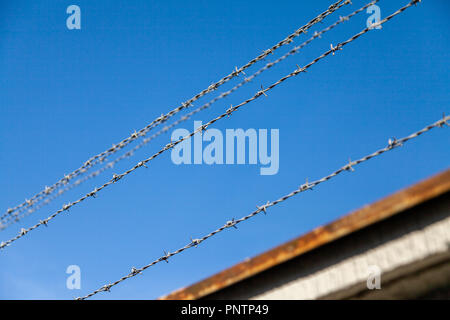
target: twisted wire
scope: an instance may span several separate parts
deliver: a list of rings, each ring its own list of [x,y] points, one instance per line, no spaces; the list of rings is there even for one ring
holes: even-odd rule
[[[190,99],[184,102],[178,107],[165,114],[161,115],[146,126],[138,131],[134,131],[131,135],[112,147],[88,159],[81,167],[66,175],[58,181],[49,187],[46,187],[35,195],[16,206],[8,209],[0,218],[3,219],[19,209],[26,207],[30,207],[48,196],[60,187],[65,185],[74,178],[86,172],[95,165],[104,161],[109,156],[120,150],[138,138],[144,136],[152,129],[158,125],[165,122],[174,115],[183,110],[191,106],[194,102],[210,92],[214,91],[222,85],[243,72],[254,64],[261,60],[279,48],[287,44],[291,43],[293,39],[304,33],[314,25],[343,6],[352,2],[349,0],[339,0],[331,5],[323,12],[298,29],[293,33],[270,48],[266,50],[243,66],[239,68],[236,67],[234,71],[208,87]]]

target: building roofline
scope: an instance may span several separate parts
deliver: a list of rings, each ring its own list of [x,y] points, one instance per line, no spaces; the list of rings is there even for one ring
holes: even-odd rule
[[[369,226],[432,199],[444,194],[450,190],[450,169],[447,170],[411,186],[394,193],[380,200],[352,212],[326,225],[317,228],[303,235],[256,256],[245,260],[212,276],[191,285],[185,288],[179,289],[167,295],[160,297],[161,300],[184,300],[199,299],[285,262],[333,241]]]

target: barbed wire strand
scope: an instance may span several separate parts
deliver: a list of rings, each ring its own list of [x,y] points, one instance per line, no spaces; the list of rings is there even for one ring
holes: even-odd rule
[[[104,161],[107,157],[123,148],[140,137],[145,135],[152,129],[158,125],[167,121],[170,117],[187,108],[194,102],[210,92],[214,91],[227,82],[242,73],[251,66],[269,55],[279,48],[287,44],[291,43],[293,39],[304,33],[314,25],[343,6],[351,3],[351,0],[340,0],[329,6],[327,10],[323,12],[298,29],[293,33],[270,48],[265,50],[259,55],[240,68],[236,67],[234,71],[194,96],[190,99],[184,102],[178,107],[165,114],[161,115],[146,126],[138,131],[133,133],[128,137],[124,139],[110,148],[88,159],[82,166],[65,176],[50,187],[46,186],[43,190],[16,206],[8,209],[0,218],[1,219],[11,214],[22,207],[30,207],[36,202],[41,200],[49,195],[58,188],[66,184],[72,179],[82,174],[95,165]]]
[[[87,176],[86,176],[81,179],[79,179],[73,183],[66,185],[63,189],[59,189],[58,192],[53,194],[49,197],[33,206],[29,208],[21,209],[15,212],[10,216],[6,217],[4,220],[0,221],[0,231],[4,230],[11,225],[18,222],[22,219],[36,211],[46,206],[66,192],[68,192],[87,180],[92,179],[100,174],[101,172],[96,171]],[[103,167],[104,171],[109,167]]]
[[[139,269],[133,267],[130,273],[116,281],[110,284],[105,285],[85,296],[76,299],[83,300],[89,298],[100,292],[106,291],[110,291],[111,288],[125,280],[139,274],[148,268],[162,261],[168,261],[168,259],[192,247],[196,247],[201,243],[206,240],[228,228],[232,227],[236,228],[236,225],[249,219],[262,212],[266,215],[268,209],[302,192],[309,190],[324,182],[328,181],[334,177],[345,171],[354,171],[355,166],[396,148],[401,146],[408,141],[415,138],[424,133],[436,127],[441,127],[450,120],[450,116],[444,117],[442,119],[404,138],[398,140],[394,138],[389,139],[387,146],[359,159],[354,161],[350,161],[345,165],[326,176],[318,180],[311,182],[307,181],[298,188],[286,195],[274,201],[265,203],[249,214],[237,220],[233,219],[227,222],[221,227],[198,239],[191,239],[191,242],[173,252],[169,252]]]
[[[263,87],[252,97],[235,106],[231,106],[227,111],[199,127],[184,137],[174,142],[170,142],[163,148],[148,158],[139,162],[134,166],[123,173],[118,175],[114,174],[112,178],[101,186],[96,188],[75,201],[64,205],[58,210],[47,218],[32,226],[27,229],[22,228],[18,235],[4,242],[0,242],[0,249],[3,249],[19,239],[23,237],[31,231],[43,225],[47,226],[50,221],[62,213],[67,211],[72,207],[80,203],[89,198],[93,198],[103,189],[119,181],[131,173],[140,168],[145,167],[147,163],[166,151],[171,149],[183,141],[190,138],[196,134],[205,131],[207,127],[224,118],[230,116],[236,111],[242,107],[264,95],[265,97],[267,92],[281,84],[288,79],[304,72],[313,65],[331,54],[334,55],[337,50],[342,50],[344,46],[350,43],[377,26],[383,24],[413,5],[422,0],[412,0],[412,1],[389,16],[371,26],[364,29],[347,40],[336,45],[337,46],[330,45],[330,49],[303,67],[299,67],[295,70],[264,89]]]
[[[185,115],[171,124],[166,126],[151,136],[143,139],[141,143],[137,145],[131,150],[123,154],[103,167],[82,178],[77,180],[72,184],[60,190],[56,195],[44,201],[43,205],[38,205],[35,209],[33,208],[26,210],[26,212],[20,215],[21,211],[19,211],[13,214],[8,218],[1,221],[0,219],[0,230],[6,229],[10,225],[21,220],[23,218],[45,206],[66,192],[83,183],[98,176],[105,171],[114,167],[119,162],[125,159],[132,157],[137,151],[162,134],[167,132],[172,128],[189,119],[194,115],[208,108],[219,100],[226,97],[246,84],[250,82],[265,71],[276,65],[290,56],[295,54],[314,40],[320,37],[327,32],[333,29],[340,24],[351,19],[354,16],[380,1],[381,0],[375,0],[370,2],[346,16],[342,16],[334,23],[319,32],[316,31],[313,36],[301,44],[295,47],[279,58],[272,62],[267,63],[266,65],[231,89],[222,93],[207,103]]]

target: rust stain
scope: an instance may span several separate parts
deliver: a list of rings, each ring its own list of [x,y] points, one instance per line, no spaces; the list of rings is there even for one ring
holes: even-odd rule
[[[252,258],[246,260],[236,265],[188,287],[177,290],[158,299],[165,300],[189,300],[198,299],[245,279],[321,246],[375,223],[390,217],[412,207],[450,191],[450,168],[434,176],[369,205],[365,206],[342,217],[327,225],[319,227],[306,234]]]

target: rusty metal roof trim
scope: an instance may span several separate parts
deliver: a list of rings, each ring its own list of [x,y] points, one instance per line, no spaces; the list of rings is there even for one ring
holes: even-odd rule
[[[405,189],[401,190],[378,201],[365,206],[342,217],[329,224],[317,228],[308,233],[294,239],[256,256],[239,263],[212,276],[185,288],[180,289],[158,299],[165,300],[185,300],[198,299],[212,293],[236,283],[303,254],[373,224],[383,220],[445,193],[450,190],[450,168],[440,173]]]

